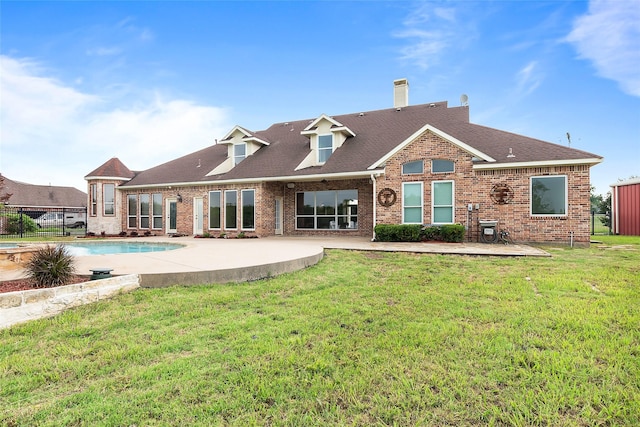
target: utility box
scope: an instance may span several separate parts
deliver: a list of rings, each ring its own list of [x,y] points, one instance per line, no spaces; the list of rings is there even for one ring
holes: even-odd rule
[[[497,220],[479,220],[480,230],[480,241],[487,243],[494,243],[498,240],[498,235],[496,229],[498,222]]]

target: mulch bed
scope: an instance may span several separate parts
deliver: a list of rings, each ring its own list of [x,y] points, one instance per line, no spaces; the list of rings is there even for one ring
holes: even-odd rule
[[[27,278],[22,278],[24,279],[19,279],[0,282],[0,293],[3,293],[17,291],[37,289],[41,289],[34,286],[32,281]],[[66,284],[66,285],[85,282],[89,280],[86,276],[73,276]]]

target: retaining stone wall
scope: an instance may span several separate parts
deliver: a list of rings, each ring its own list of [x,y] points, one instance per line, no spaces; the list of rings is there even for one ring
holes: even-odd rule
[[[140,287],[140,277],[136,274],[131,274],[58,287],[4,293],[0,293],[0,329],[9,327],[16,324],[32,320],[53,316],[67,309],[109,298],[121,293],[132,291]]]

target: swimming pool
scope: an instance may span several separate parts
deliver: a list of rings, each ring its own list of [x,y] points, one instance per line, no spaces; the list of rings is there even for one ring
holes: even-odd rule
[[[84,256],[114,254],[141,253],[174,250],[185,246],[181,244],[165,243],[137,242],[88,242],[84,243],[65,243],[64,245],[72,256]]]

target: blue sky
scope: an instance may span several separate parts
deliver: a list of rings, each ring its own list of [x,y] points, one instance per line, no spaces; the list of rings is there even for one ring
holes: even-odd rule
[[[451,106],[460,105],[460,94],[468,94],[471,122],[566,145],[569,131],[572,147],[605,156],[604,162],[592,168],[591,178],[597,193],[605,193],[614,181],[640,175],[640,2],[636,0],[550,1],[433,1],[220,2],[208,1],[177,2],[0,1],[0,173],[11,179],[36,184],[74,186],[86,192],[84,176],[111,157],[118,157],[132,170],[142,170],[213,144],[236,124],[257,132],[274,123],[392,107],[393,79],[408,78],[410,105],[447,100]]]

